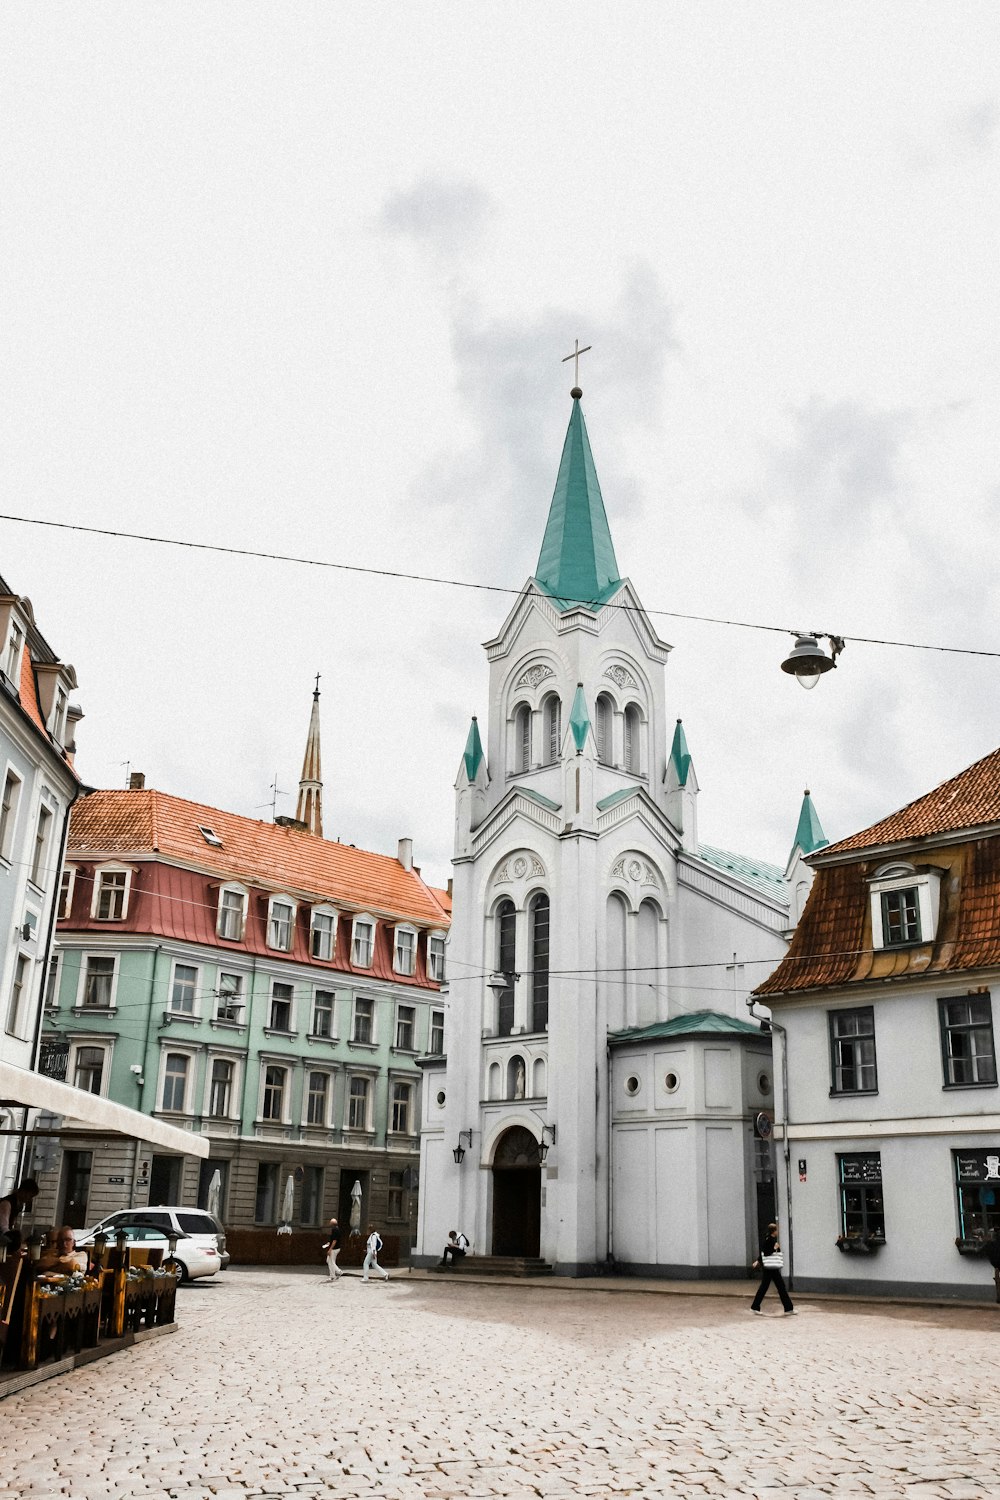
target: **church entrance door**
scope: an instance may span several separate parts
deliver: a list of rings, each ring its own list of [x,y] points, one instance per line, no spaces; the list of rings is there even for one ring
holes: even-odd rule
[[[522,1127],[511,1127],[498,1141],[493,1160],[493,1223],[492,1254],[500,1256],[535,1257],[539,1256],[541,1176],[537,1144],[531,1133]]]

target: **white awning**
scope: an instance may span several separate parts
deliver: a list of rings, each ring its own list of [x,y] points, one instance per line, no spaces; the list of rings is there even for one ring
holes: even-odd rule
[[[66,1129],[73,1128],[76,1123],[87,1129],[111,1132],[147,1142],[171,1151],[204,1158],[209,1156],[210,1142],[206,1136],[179,1128],[104,1098],[35,1072],[0,1061],[0,1102],[44,1110],[66,1117]]]

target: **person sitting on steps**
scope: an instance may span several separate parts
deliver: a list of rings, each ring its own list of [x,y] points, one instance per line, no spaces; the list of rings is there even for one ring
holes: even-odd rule
[[[465,1234],[451,1229],[448,1236],[448,1240],[444,1248],[439,1267],[447,1267],[450,1263],[453,1267],[457,1261],[465,1258],[469,1248],[469,1242]]]

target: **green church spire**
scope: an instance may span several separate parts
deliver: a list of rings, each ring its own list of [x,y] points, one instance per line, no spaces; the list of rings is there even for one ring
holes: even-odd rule
[[[621,582],[608,523],[580,403],[578,388],[574,388],[572,410],[535,577],[562,611],[578,603],[599,605],[609,598]]]
[[[570,724],[578,753],[582,752],[585,745],[590,723],[582,682],[578,682],[570,718]]]
[[[469,782],[474,783],[480,767],[484,759],[484,754],[478,726],[477,717],[473,715],[464,753],[464,762],[466,774]]]
[[[677,718],[669,760],[676,774],[678,785],[682,787],[686,785],[692,762],[681,720]]]
[[[824,833],[812,802],[809,789],[805,790],[792,850],[797,846],[805,856],[830,843]]]

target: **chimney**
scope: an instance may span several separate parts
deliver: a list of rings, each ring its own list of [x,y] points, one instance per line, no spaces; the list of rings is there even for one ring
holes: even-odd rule
[[[136,771],[138,772],[131,772],[129,778],[129,789],[134,790],[145,789],[145,773]]]
[[[413,867],[413,848],[412,839],[408,838],[401,838],[398,842],[398,852],[397,857],[404,870],[411,871]]]

